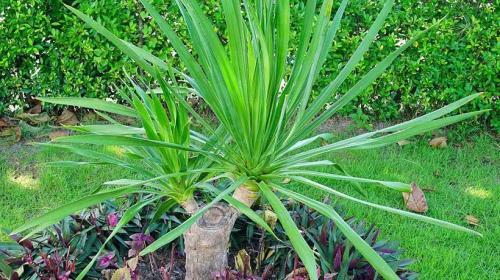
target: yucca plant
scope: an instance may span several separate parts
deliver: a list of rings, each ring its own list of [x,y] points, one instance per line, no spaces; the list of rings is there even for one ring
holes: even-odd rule
[[[247,180],[245,176],[236,180],[222,192],[206,184],[213,180],[227,177],[233,178],[227,171],[228,161],[215,149],[216,144],[227,139],[222,129],[214,132],[210,138],[191,130],[188,111],[202,123],[206,123],[188,104],[178,93],[186,90],[175,82],[170,85],[158,74],[160,88],[153,90],[145,89],[128,76],[131,86],[120,92],[121,96],[131,107],[96,99],[74,98],[38,98],[43,101],[95,109],[99,115],[111,124],[101,124],[70,126],[65,127],[80,134],[75,136],[57,138],[53,143],[38,143],[39,145],[67,150],[85,158],[89,161],[58,161],[49,164],[64,167],[98,164],[103,166],[112,165],[127,169],[138,177],[133,179],[122,179],[105,182],[104,185],[112,189],[100,191],[48,212],[37,219],[26,223],[17,229],[12,234],[27,232],[23,239],[28,238],[77,211],[110,199],[133,194],[141,194],[142,199],[125,212],[96,254],[92,257],[77,279],[82,279],[92,267],[110,240],[146,206],[153,205],[158,209],[150,222],[153,226],[163,214],[179,203],[191,215],[189,219],[141,252],[142,256],[155,250],[183,234],[199,235],[194,225],[187,234],[189,227],[199,219],[206,210],[211,209],[214,215],[204,217],[205,222],[215,218],[222,208],[215,204],[223,198],[232,201],[228,195]],[[270,228],[261,217],[241,202],[234,201],[239,213],[243,213],[254,222],[271,232]],[[212,200],[201,207],[192,195],[198,188],[217,195]],[[123,125],[107,113],[135,119],[142,126],[138,127]],[[86,145],[70,145],[75,143],[100,145],[104,148],[90,147]],[[194,246],[191,241],[196,239],[187,238],[185,243],[190,249]],[[175,101],[175,96],[185,107],[179,106]],[[213,252],[223,251],[225,247]]]
[[[145,179],[113,181],[111,185],[127,185],[95,194],[63,207],[26,224],[16,231],[38,230],[83,207],[124,194],[139,192],[150,194],[150,198],[131,208],[119,224],[145,204],[153,203],[164,197],[182,205],[192,216],[180,226],[159,239],[144,250],[143,255],[159,248],[181,234],[185,235],[187,279],[204,279],[214,271],[219,271],[226,263],[227,240],[237,215],[243,213],[262,225],[267,226],[250,208],[259,197],[271,206],[312,279],[318,279],[315,257],[277,195],[284,195],[305,204],[331,219],[383,278],[398,279],[394,271],[330,206],[290,190],[280,183],[285,178],[354,202],[448,228],[480,235],[475,231],[444,221],[376,204],[347,195],[314,180],[318,177],[358,183],[371,183],[400,192],[410,192],[410,184],[349,176],[340,168],[336,174],[310,170],[316,167],[337,166],[332,161],[321,159],[323,155],[343,150],[377,148],[478,115],[481,111],[445,116],[479,95],[471,95],[433,112],[409,121],[333,143],[331,134],[314,134],[315,129],[358,95],[385,71],[395,59],[425,32],[420,33],[383,59],[346,92],[340,92],[341,86],[368,50],[394,4],[394,0],[386,0],[381,11],[348,61],[327,86],[313,94],[313,89],[340,25],[348,0],[343,0],[334,14],[332,0],[325,0],[319,4],[314,0],[307,0],[297,47],[290,48],[290,18],[289,1],[245,0],[221,0],[225,20],[227,42],[223,43],[195,0],[176,0],[192,40],[189,47],[178,37],[170,24],[145,0],[140,0],[174,48],[184,69],[175,69],[148,51],[120,39],[88,16],[69,6],[70,10],[135,61],[145,72],[156,79],[161,88],[145,90],[134,84],[136,92],[127,100],[133,108],[93,99],[43,98],[47,102],[78,106],[139,118],[143,127],[122,126],[106,115],[113,124],[100,126],[82,126],[73,128],[90,134],[58,138],[60,147],[91,157],[94,161],[120,165],[140,173]],[[202,119],[184,100],[186,91],[196,94],[205,101],[221,124],[216,128]],[[67,144],[117,145],[124,148],[126,160],[104,153]],[[203,207],[192,197],[195,190],[208,190],[217,196]],[[229,178],[234,182],[221,192],[206,182],[221,177]],[[189,130],[188,113],[200,123],[204,132]],[[327,141],[322,147],[313,144],[320,139]],[[224,198],[232,207],[217,202]],[[288,49],[297,49],[292,55]]]

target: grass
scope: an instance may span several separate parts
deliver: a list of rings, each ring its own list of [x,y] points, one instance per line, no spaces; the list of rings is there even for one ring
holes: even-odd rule
[[[23,224],[24,221],[40,214],[91,192],[101,185],[104,181],[126,175],[126,171],[111,167],[103,167],[99,168],[86,166],[77,168],[58,168],[43,164],[52,161],[62,160],[70,158],[74,159],[75,155],[53,149],[40,149],[30,145],[17,144],[9,147],[0,146],[0,229],[12,229]],[[0,233],[0,241],[8,238],[5,234]]]
[[[415,182],[422,188],[429,189],[425,194],[430,208],[426,215],[445,220],[464,226],[469,226],[465,219],[466,214],[479,218],[479,226],[474,229],[484,234],[483,238],[444,229],[366,207],[341,200],[337,201],[348,214],[357,217],[361,217],[379,227],[384,238],[400,242],[401,246],[407,250],[406,256],[417,260],[412,269],[421,273],[421,279],[500,279],[500,263],[498,259],[500,252],[500,206],[499,202],[500,172],[500,155],[497,142],[487,136],[480,136],[469,142],[443,149],[433,149],[425,142],[421,140],[410,145],[400,147],[396,145],[382,149],[342,152],[330,157],[332,161],[340,163],[354,176],[409,182]],[[399,208],[405,208],[401,194],[372,185],[366,187],[368,194],[367,199],[373,202]],[[343,192],[360,197],[351,185],[336,181],[316,179]],[[298,187],[298,189],[313,196],[321,197],[321,193]]]
[[[338,201],[349,214],[376,224],[381,230],[384,238],[400,242],[402,247],[406,249],[406,257],[417,260],[412,268],[421,273],[421,279],[500,279],[500,263],[498,259],[500,252],[499,196],[500,176],[500,155],[497,141],[488,136],[481,135],[468,142],[455,141],[446,149],[431,149],[424,138],[402,148],[396,145],[377,150],[355,151],[344,152],[331,155],[332,160],[341,164],[353,175],[382,179],[417,183],[421,188],[425,188],[429,209],[427,215],[467,226],[465,215],[472,215],[479,218],[479,226],[475,229],[484,234],[484,239],[439,228],[362,206]],[[66,159],[75,157],[63,152],[52,149],[38,149],[32,146],[20,144],[8,147],[0,147],[0,228],[13,228],[20,225],[26,220],[59,205],[91,192],[106,180],[128,176],[126,171],[105,167],[83,167],[76,169],[67,168],[63,169],[47,166],[44,162]],[[401,194],[372,185],[367,185],[368,200],[404,209]],[[352,195],[359,196],[350,185],[342,181],[321,181]],[[299,186],[293,187],[318,198],[324,195],[309,189],[303,189]]]

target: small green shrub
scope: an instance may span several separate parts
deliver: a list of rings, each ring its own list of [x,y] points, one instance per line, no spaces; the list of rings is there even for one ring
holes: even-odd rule
[[[495,109],[481,117],[480,122],[500,130],[498,112],[500,107],[496,93],[499,49],[493,1],[445,1],[435,0],[415,2],[410,0],[400,0],[397,4],[373,48],[378,50],[369,52],[355,74],[363,73],[386,55],[396,45],[409,38],[413,31],[424,29],[443,16],[447,16],[437,29],[425,36],[374,84],[341,112],[344,116],[356,113],[380,120],[390,120],[409,117],[428,112],[473,93],[484,92],[483,97],[474,101],[462,110]],[[3,1],[0,5],[0,98],[0,115],[4,114],[9,105],[23,105],[23,97],[27,95],[46,96],[79,96],[103,98],[108,97],[116,98],[112,85],[118,82],[124,68],[128,73],[135,73],[136,67],[107,41],[87,28],[77,19],[66,11],[58,1],[32,0]],[[165,59],[172,54],[172,49],[157,31],[136,0],[112,1],[78,1],[64,1],[96,18],[112,31],[123,39],[150,49],[156,56]],[[334,52],[330,54],[317,87],[321,88],[335,76],[360,41],[363,33],[373,19],[380,0],[351,1],[346,10],[346,19],[332,48]],[[204,1],[204,10],[216,21],[218,30],[225,30],[218,0]],[[172,1],[154,0],[153,4],[170,19],[182,21]],[[298,18],[303,12],[304,0],[294,0],[293,17]],[[360,78],[356,75],[351,75],[341,93]],[[295,22],[292,36],[297,34],[299,20]],[[177,30],[181,36],[187,37],[187,30]],[[173,28],[184,28],[182,23]]]

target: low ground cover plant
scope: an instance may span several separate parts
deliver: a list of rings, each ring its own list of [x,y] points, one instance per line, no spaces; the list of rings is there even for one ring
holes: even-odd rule
[[[239,215],[243,214],[274,236],[273,229],[250,208],[258,200],[272,208],[310,279],[318,279],[316,256],[278,196],[286,196],[306,205],[330,219],[377,272],[386,279],[399,279],[393,268],[331,206],[290,190],[282,181],[290,180],[354,202],[448,228],[481,235],[473,230],[433,218],[372,203],[340,192],[313,179],[317,177],[360,184],[369,183],[400,192],[411,192],[410,184],[350,176],[343,168],[321,156],[343,150],[377,148],[481,114],[485,110],[446,116],[479,95],[465,97],[438,110],[409,121],[335,142],[329,133],[313,134],[317,128],[357,96],[380,76],[402,52],[413,44],[424,32],[418,34],[384,58],[347,91],[340,92],[341,86],[362,59],[377,35],[394,4],[391,0],[387,1],[355,51],[340,72],[312,99],[313,88],[339,27],[348,2],[343,0],[337,12],[332,10],[333,1],[307,1],[297,53],[289,54],[290,22],[289,1],[222,1],[228,37],[222,41],[196,1],[178,0],[177,4],[192,40],[192,49],[188,48],[150,3],[142,0],[145,8],[171,43],[185,70],[175,68],[144,49],[121,40],[93,19],[73,8],[69,9],[136,62],[147,74],[156,79],[159,87],[149,86],[138,78],[129,78],[130,89],[123,97],[131,107],[96,99],[74,98],[41,98],[42,101],[95,109],[112,124],[67,127],[83,134],[58,138],[50,145],[88,157],[88,162],[59,162],[64,165],[110,164],[133,170],[140,179],[124,179],[107,182],[107,186],[115,186],[56,209],[20,227],[14,233],[25,232],[30,236],[76,211],[115,197],[137,193],[144,195],[143,199],[128,209],[106,241],[110,241],[125,224],[143,207],[160,202],[181,205],[190,217],[142,250],[140,256],[148,255],[184,234],[187,279],[201,279],[227,265],[227,246],[234,223]],[[219,121],[219,126],[215,127],[199,116],[185,100],[187,92],[202,97]],[[105,113],[112,113],[137,118],[143,126],[137,127],[122,125]],[[81,144],[99,145],[121,150],[119,158],[114,153],[98,152]],[[79,275],[79,280],[90,270],[105,247],[105,242],[96,256]],[[213,187],[212,181],[226,178],[232,182],[221,190]],[[321,166],[336,166],[338,173],[324,173],[313,169]],[[201,132],[190,126],[191,117],[203,127]],[[320,140],[326,141],[325,146],[314,145]],[[363,187],[357,184],[360,194],[364,193]],[[196,195],[206,193],[201,199]]]
[[[10,235],[14,242],[0,242],[0,263],[5,266],[0,267],[4,277],[11,275],[10,279],[40,279],[44,280],[53,279],[73,279],[84,270],[90,260],[98,253],[96,265],[91,267],[86,276],[94,279],[101,279],[106,275],[112,275],[114,271],[124,266],[127,261],[136,257],[142,249],[169,230],[181,223],[185,214],[177,209],[170,209],[169,213],[159,212],[157,207],[147,207],[142,209],[125,225],[121,229],[107,245],[107,250],[103,252],[99,250],[107,238],[114,230],[127,208],[141,200],[140,195],[114,201],[109,201],[65,218],[60,222],[32,236]],[[160,258],[157,265],[159,270],[162,264]]]
[[[125,200],[109,201],[71,216],[35,235],[25,239],[19,235],[13,235],[14,243],[10,242],[0,243],[0,255],[3,259],[3,264],[8,266],[12,271],[10,279],[74,279],[86,267],[88,260],[98,253],[102,244],[117,224],[127,207],[137,202],[142,197],[131,197]],[[157,207],[145,207],[125,226],[120,231],[108,245],[109,250],[99,256],[96,265],[88,271],[87,279],[110,279],[124,268],[128,269],[132,279],[182,279],[185,273],[182,264],[185,260],[182,237],[174,241],[170,248],[164,248],[161,253],[142,259],[131,269],[129,264],[136,259],[139,251],[155,240],[184,221],[187,216],[180,208],[172,209],[169,213],[159,212]],[[273,229],[278,239],[263,228],[243,216],[238,220],[233,231],[229,253],[229,266],[211,273],[211,279],[255,280],[272,279],[307,279],[307,272],[298,260],[297,254],[288,240],[286,232],[280,224],[276,222],[276,214],[269,210],[258,212]],[[325,279],[377,279],[375,270],[352,245],[332,221],[307,207],[289,200],[285,205],[293,220],[301,230],[307,241],[314,249],[321,263],[319,273]],[[380,253],[401,279],[414,280],[418,275],[407,268],[413,261],[401,258],[403,251],[397,243],[379,239],[379,232],[373,225],[369,226],[352,218],[345,218],[347,223],[376,251]],[[4,278],[7,273],[6,269],[2,267]]]

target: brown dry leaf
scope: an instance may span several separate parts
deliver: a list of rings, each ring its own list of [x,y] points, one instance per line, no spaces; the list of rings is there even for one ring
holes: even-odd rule
[[[411,184],[411,189],[412,189],[410,193],[403,192],[402,194],[407,208],[411,211],[415,212],[422,213],[426,212],[428,209],[428,205],[424,194],[422,190],[414,183]]]
[[[79,121],[75,114],[71,111],[66,109],[66,110],[63,111],[60,116],[57,117],[56,121],[58,124],[65,125],[75,125],[79,123]]]
[[[396,143],[400,146],[404,146],[410,144],[411,144],[411,142],[407,140],[401,140]]]
[[[57,130],[50,132],[49,135],[50,140],[53,140],[59,137],[69,136],[68,135],[70,134],[68,130]]]
[[[127,262],[127,266],[131,269],[129,270],[135,271],[138,265],[139,260],[139,256],[137,256],[133,258],[128,260]]]
[[[24,103],[30,105],[28,106],[33,107],[37,105],[43,103],[40,100],[35,97],[31,96],[33,95],[29,95],[25,97]]]
[[[10,121],[6,118],[0,118],[0,128],[5,127],[7,127],[11,125]]]
[[[3,144],[11,144],[17,142],[21,139],[21,134],[22,136],[21,130],[19,126],[9,126],[7,127],[0,127],[0,145]]]
[[[241,249],[237,254],[235,257],[235,268],[239,271],[246,271],[252,274],[251,265],[251,259],[249,254],[243,249]]]
[[[42,109],[42,107],[40,103],[38,104],[37,104],[33,107],[27,110],[26,113],[31,114],[40,114]]]
[[[99,120],[100,117],[95,113],[93,112],[88,112],[82,116],[82,122],[86,123],[90,122],[94,122],[98,120]]]
[[[37,125],[51,121],[52,118],[46,113],[36,114],[23,113],[16,115],[16,118],[23,120],[32,125]]]
[[[131,275],[130,271],[128,267],[124,267],[126,268],[122,268],[118,269],[114,272],[112,277],[111,280],[131,280]]]
[[[472,215],[467,215],[466,214],[465,219],[469,225],[478,226],[479,226],[479,222],[480,222],[478,218]]]
[[[113,115],[112,117],[117,121],[122,124],[131,125],[135,123],[137,121],[133,118],[119,115]]]
[[[293,280],[296,278],[302,277],[300,278],[303,279],[309,279],[308,276],[306,268],[302,267],[298,268],[289,273],[285,278],[285,280]]]
[[[277,221],[277,216],[274,212],[269,210],[265,210],[264,213],[264,219],[267,224],[272,228],[270,229],[274,229]]]
[[[429,141],[429,144],[434,148],[443,148],[447,147],[447,137],[436,137]]]
[[[338,274],[339,273],[329,273],[325,274],[323,279],[326,280],[331,280],[335,279]]]

